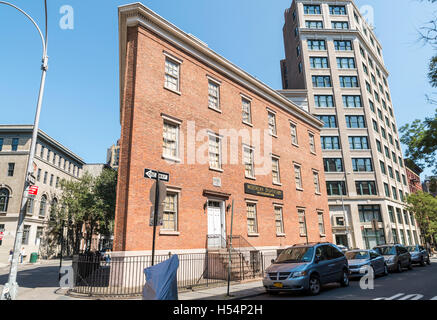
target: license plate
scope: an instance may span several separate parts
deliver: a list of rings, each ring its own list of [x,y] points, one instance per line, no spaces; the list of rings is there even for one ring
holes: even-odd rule
[[[277,288],[283,288],[283,284],[281,283],[274,283],[273,286]]]

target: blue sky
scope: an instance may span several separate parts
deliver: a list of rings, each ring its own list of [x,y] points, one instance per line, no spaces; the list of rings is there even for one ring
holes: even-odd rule
[[[117,0],[49,0],[49,70],[41,120],[41,128],[90,163],[104,162],[106,158],[106,149],[119,138],[118,29],[117,6],[132,2]],[[282,35],[283,11],[291,5],[291,0],[223,0],[219,1],[197,0],[143,0],[144,4],[186,32],[193,34],[206,43],[214,50],[275,89],[281,89],[279,61],[284,57]],[[427,65],[434,50],[418,43],[418,28],[432,18],[433,12],[437,11],[437,5],[421,3],[417,0],[356,0],[357,6],[371,5],[374,9],[376,34],[383,46],[383,52],[386,65],[391,74],[389,80],[398,127],[414,119],[432,115],[435,108],[426,103],[425,94],[432,92],[426,77]],[[2,64],[0,75],[0,124],[28,124],[33,122],[40,76],[41,45],[36,31],[22,16],[6,6],[0,5],[0,60]],[[9,0],[29,13],[42,24],[43,20],[43,0]],[[63,30],[59,27],[60,7],[68,4],[74,8],[74,30]]]

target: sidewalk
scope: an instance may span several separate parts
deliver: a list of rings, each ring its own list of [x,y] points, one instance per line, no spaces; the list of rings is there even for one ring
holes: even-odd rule
[[[227,297],[227,286],[203,289],[194,291],[186,292],[179,293],[179,300],[237,300],[257,296],[265,293],[265,290],[260,279],[255,281],[239,284],[231,284],[230,291],[231,297]]]

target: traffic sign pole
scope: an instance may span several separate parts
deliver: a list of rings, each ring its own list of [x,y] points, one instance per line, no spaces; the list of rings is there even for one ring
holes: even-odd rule
[[[156,181],[155,200],[154,208],[153,227],[153,234],[152,253],[152,261],[151,265],[154,266],[155,254],[156,233],[156,231],[158,220],[159,200],[159,182],[160,184],[159,176],[159,172],[156,177]]]

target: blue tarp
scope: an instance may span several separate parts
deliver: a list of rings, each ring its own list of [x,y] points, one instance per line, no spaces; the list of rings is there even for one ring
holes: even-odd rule
[[[171,258],[161,263],[151,267],[145,269],[144,271],[146,278],[146,283],[143,290],[143,300],[178,300],[177,277],[177,272],[179,265],[179,259],[177,255],[173,255]]]

